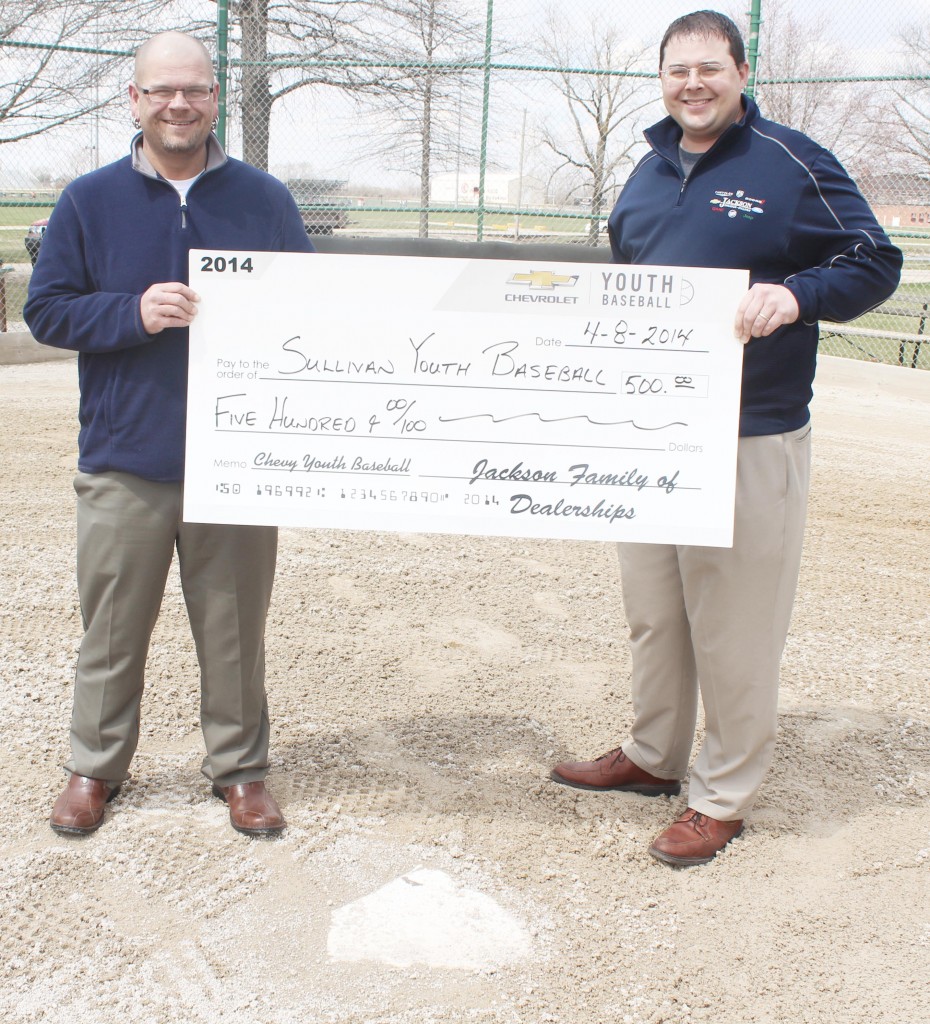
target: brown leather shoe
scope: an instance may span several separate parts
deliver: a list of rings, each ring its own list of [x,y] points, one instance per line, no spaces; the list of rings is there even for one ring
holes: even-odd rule
[[[286,826],[286,822],[280,809],[273,797],[267,790],[263,781],[255,781],[247,783],[224,787],[214,784],[212,788],[213,795],[222,799],[229,805],[230,821],[234,829],[241,833],[252,836],[268,836],[280,833]]]
[[[710,817],[689,807],[673,824],[655,839],[648,852],[657,859],[674,866],[692,866],[707,863],[734,838],[743,831],[743,820],[721,821]]]
[[[107,781],[86,777],[71,773],[67,785],[55,802],[50,818],[50,826],[56,832],[67,835],[87,835],[98,829],[103,822],[105,805],[119,793],[120,786],[111,787]]]
[[[563,762],[556,765],[550,773],[550,778],[558,783],[580,789],[631,792],[649,796],[676,795],[680,792],[680,781],[661,779],[646,772],[629,759],[619,747],[602,755],[593,761]]]

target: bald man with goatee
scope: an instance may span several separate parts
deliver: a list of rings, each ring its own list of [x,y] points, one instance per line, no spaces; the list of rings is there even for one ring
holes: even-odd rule
[[[60,834],[80,837],[96,831],[127,778],[138,740],[146,656],[175,552],[200,669],[201,723],[206,750],[202,768],[215,796],[227,803],[233,829],[250,836],[278,835],[287,823],[264,783],[269,763],[269,722],[265,686],[264,630],[275,570],[278,531],[269,527],[187,523],[182,517],[189,324],[196,317],[199,298],[187,282],[190,249],[312,251],[298,209],[284,185],[274,177],[227,156],[215,134],[219,92],[209,53],[197,39],[178,33],[162,33],[140,46],[128,95],[136,133],[128,156],[74,181],[64,191],[51,216],[29,291],[24,317],[38,342],[79,353],[80,421],[77,497],[77,580],[85,629],[76,669],[67,784],[54,804],[49,825]]]

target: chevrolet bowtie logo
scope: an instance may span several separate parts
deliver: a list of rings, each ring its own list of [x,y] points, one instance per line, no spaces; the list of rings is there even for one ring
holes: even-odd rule
[[[578,279],[578,275],[565,275],[557,274],[551,271],[534,271],[526,273],[515,273],[510,280],[509,284],[524,284],[531,288],[538,288],[548,290],[553,290],[557,287],[569,287],[574,286]]]

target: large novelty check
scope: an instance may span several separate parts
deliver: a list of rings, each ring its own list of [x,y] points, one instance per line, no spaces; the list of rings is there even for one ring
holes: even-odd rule
[[[202,298],[191,332],[184,516],[191,521],[730,546],[732,533],[742,345],[732,336],[735,310],[748,282],[747,272],[693,268],[388,256],[193,251],[190,260],[190,285]]]

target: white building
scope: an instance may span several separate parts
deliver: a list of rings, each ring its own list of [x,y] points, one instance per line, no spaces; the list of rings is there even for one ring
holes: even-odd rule
[[[545,203],[545,185],[538,179],[525,175],[521,178],[511,173],[486,173],[485,178],[485,204],[524,208],[537,207]],[[464,170],[441,173],[431,178],[430,201],[435,204],[476,205],[478,201],[480,180],[478,170]]]

